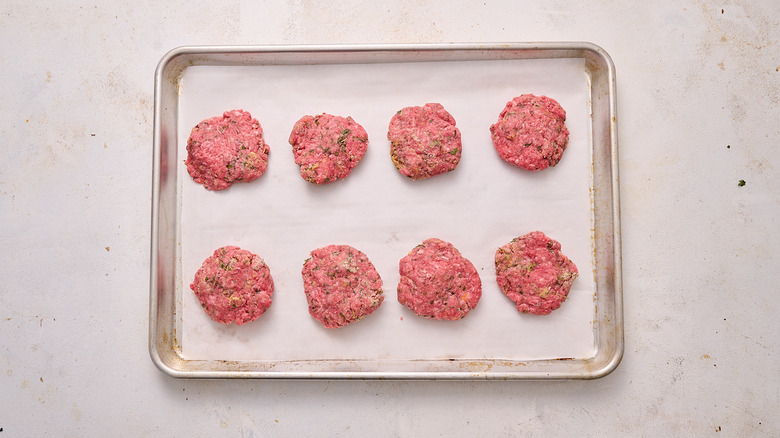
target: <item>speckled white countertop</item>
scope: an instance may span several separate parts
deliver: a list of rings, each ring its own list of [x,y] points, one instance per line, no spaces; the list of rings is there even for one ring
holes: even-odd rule
[[[780,3],[772,1],[686,2],[581,2],[445,1],[335,2],[300,0],[283,3],[238,1],[210,2],[26,2],[10,0],[0,5],[0,106],[2,149],[0,164],[0,383],[0,438],[35,436],[519,436],[779,436],[780,297],[774,284],[780,253],[780,152]],[[626,356],[615,372],[599,380],[542,382],[267,381],[177,380],[162,374],[151,362],[147,349],[153,98],[153,71],[165,52],[180,45],[490,42],[507,41],[590,41],[606,49],[617,68]]]

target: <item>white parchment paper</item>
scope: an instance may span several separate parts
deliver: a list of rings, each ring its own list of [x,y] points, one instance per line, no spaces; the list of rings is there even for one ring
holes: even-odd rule
[[[593,322],[595,318],[592,236],[590,111],[588,85],[583,59],[560,59],[368,64],[272,66],[197,66],[187,68],[182,75],[179,105],[179,181],[181,209],[181,351],[185,359],[261,360],[374,359],[508,359],[591,358],[595,353]],[[460,321],[437,321],[420,318],[397,302],[398,261],[419,243],[432,236],[449,241],[474,263],[481,277],[484,292],[477,308]],[[385,301],[375,313],[342,329],[326,329],[309,315],[301,277],[301,267],[312,249],[331,244],[349,244],[366,253],[384,280]],[[210,192],[191,180],[183,163],[187,138],[194,124],[230,109],[245,109],[260,121],[271,151],[267,173],[252,183],[239,183],[222,192]],[[564,253],[576,263],[580,273],[564,306],[547,316],[521,315],[496,284],[493,260],[495,250],[515,237],[537,229],[562,243]],[[189,285],[202,261],[223,245],[236,245],[260,255],[269,265],[276,287],[271,308],[255,322],[240,326],[216,324],[203,312]],[[534,174],[504,163],[493,149],[489,130],[507,101],[523,93],[547,95],[559,101],[566,111],[571,142],[558,166]],[[463,139],[462,161],[454,172],[415,182],[399,174],[390,159],[387,129],[391,116],[402,107],[439,101],[455,118]],[[303,115],[326,113],[352,117],[369,132],[368,152],[347,179],[319,187],[302,180],[287,140],[294,123]]]

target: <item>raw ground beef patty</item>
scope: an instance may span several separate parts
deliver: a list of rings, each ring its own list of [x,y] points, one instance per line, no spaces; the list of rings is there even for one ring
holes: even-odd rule
[[[428,103],[423,106],[407,107],[399,111],[392,117],[388,131],[388,139],[391,143],[391,158],[396,167],[402,174],[415,180],[424,179],[436,175],[454,170],[460,161],[462,145],[460,132],[456,127],[455,119],[438,103]]]
[[[238,325],[255,320],[271,306],[274,284],[268,267],[260,257],[250,252],[234,246],[225,246],[214,251],[213,255],[207,258],[197,272],[190,287],[195,293],[206,313],[216,322],[227,324],[234,322]]]
[[[323,184],[346,178],[354,167],[359,163],[367,149],[368,136],[364,128],[350,117],[343,117],[325,114],[314,116],[306,115],[296,122],[290,135],[289,142],[292,146],[296,164],[300,166],[301,175],[305,180],[317,184]]]
[[[310,258],[305,261],[302,271],[304,290],[308,302],[310,314],[327,328],[338,328],[356,321],[374,312],[383,302],[382,281],[374,266],[364,253],[348,245],[332,245],[313,250]]]
[[[249,182],[259,178],[267,168],[269,149],[263,138],[262,125],[247,112],[242,110],[225,111],[222,116],[213,117],[202,121],[193,128],[187,143],[187,157],[185,162],[188,172],[197,183],[202,184],[209,190],[225,190],[235,181]]]
[[[524,169],[534,171],[557,165],[568,144],[569,132],[565,125],[566,113],[557,101],[545,96],[536,96],[532,94],[524,94],[508,102],[500,114],[497,122],[490,127],[491,136],[496,150],[502,159],[514,165]]]
[[[535,231],[514,239],[498,249],[495,255],[495,265],[498,285],[516,305],[518,312],[545,315],[560,307],[567,297],[573,282],[578,275],[578,271],[574,263],[561,253],[561,244],[539,231]]]
[[[452,244],[432,237],[416,247],[399,262],[400,279],[398,287],[398,301],[420,316],[442,320],[460,320],[477,305],[482,293],[481,281],[476,269],[470,261],[462,256]]]

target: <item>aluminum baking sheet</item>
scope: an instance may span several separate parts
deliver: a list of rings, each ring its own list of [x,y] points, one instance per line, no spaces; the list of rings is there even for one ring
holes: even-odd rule
[[[614,67],[602,49],[588,43],[536,44],[395,46],[193,47],[175,49],[160,61],[156,77],[152,265],[150,313],[150,352],[161,370],[178,377],[349,378],[594,378],[608,373],[618,364],[623,350],[620,274]],[[420,318],[397,302],[398,261],[420,242],[434,236],[453,243],[478,268],[484,292],[477,308],[461,321],[437,321]],[[308,314],[300,270],[311,249],[331,244],[350,244],[367,254],[384,280],[385,301],[374,314],[344,328],[329,331]],[[183,163],[189,131],[199,121],[241,107],[259,120],[271,150],[267,172],[254,182],[214,193],[193,182]],[[563,251],[577,264],[580,273],[564,306],[547,316],[520,315],[496,284],[493,257],[497,247],[534,229],[543,231],[563,244]],[[239,326],[214,323],[205,313],[188,287],[197,268],[217,247],[234,244],[259,255],[269,264],[276,287],[271,308],[255,322]],[[510,98],[527,92],[554,97],[566,109],[571,141],[559,165],[541,172],[527,172],[502,162],[493,149],[488,129]],[[386,135],[390,118],[400,108],[430,102],[441,102],[457,121],[463,140],[462,160],[455,171],[423,181],[411,181],[397,172],[389,157]],[[354,117],[369,133],[369,150],[347,179],[317,187],[301,179],[287,140],[292,126],[302,115],[326,113]]]

